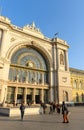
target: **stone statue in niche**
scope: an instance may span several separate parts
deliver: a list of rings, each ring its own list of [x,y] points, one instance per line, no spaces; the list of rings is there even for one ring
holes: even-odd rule
[[[60,58],[60,64],[63,65],[64,65],[64,57],[61,51]]]

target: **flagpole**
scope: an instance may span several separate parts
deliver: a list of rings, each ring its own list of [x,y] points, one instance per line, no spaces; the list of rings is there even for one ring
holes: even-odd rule
[[[0,16],[2,16],[2,6],[3,0],[0,0]]]

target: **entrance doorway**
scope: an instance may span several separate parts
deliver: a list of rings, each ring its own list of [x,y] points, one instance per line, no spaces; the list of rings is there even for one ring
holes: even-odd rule
[[[27,101],[28,107],[32,102],[32,95],[27,95]]]
[[[23,95],[22,94],[18,94],[17,97],[17,104],[21,104],[21,103],[23,100]]]
[[[40,102],[40,95],[35,95],[35,100],[36,104],[39,104]]]

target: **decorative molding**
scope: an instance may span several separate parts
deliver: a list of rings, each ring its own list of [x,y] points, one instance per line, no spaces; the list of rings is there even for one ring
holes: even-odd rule
[[[0,21],[10,24],[11,22],[7,17],[1,16],[0,17]]]
[[[64,83],[67,82],[67,77],[62,77],[62,80]]]
[[[12,42],[16,40],[16,39],[12,37],[10,41]]]
[[[32,24],[24,26],[23,28],[27,30],[30,29],[28,30],[33,30],[33,31],[41,33],[40,29],[36,27],[35,23],[33,22]]]

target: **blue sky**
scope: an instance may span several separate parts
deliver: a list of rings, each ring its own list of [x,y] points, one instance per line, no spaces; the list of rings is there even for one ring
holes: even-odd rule
[[[8,17],[11,21],[12,24],[22,27],[27,24],[31,24],[34,21],[37,27],[40,28],[41,32],[46,36],[50,38],[53,38],[55,33],[58,32],[59,32],[58,37],[66,41],[70,45],[69,52],[69,63],[70,67],[71,67],[84,70],[84,0],[0,0],[1,14],[3,16]]]

